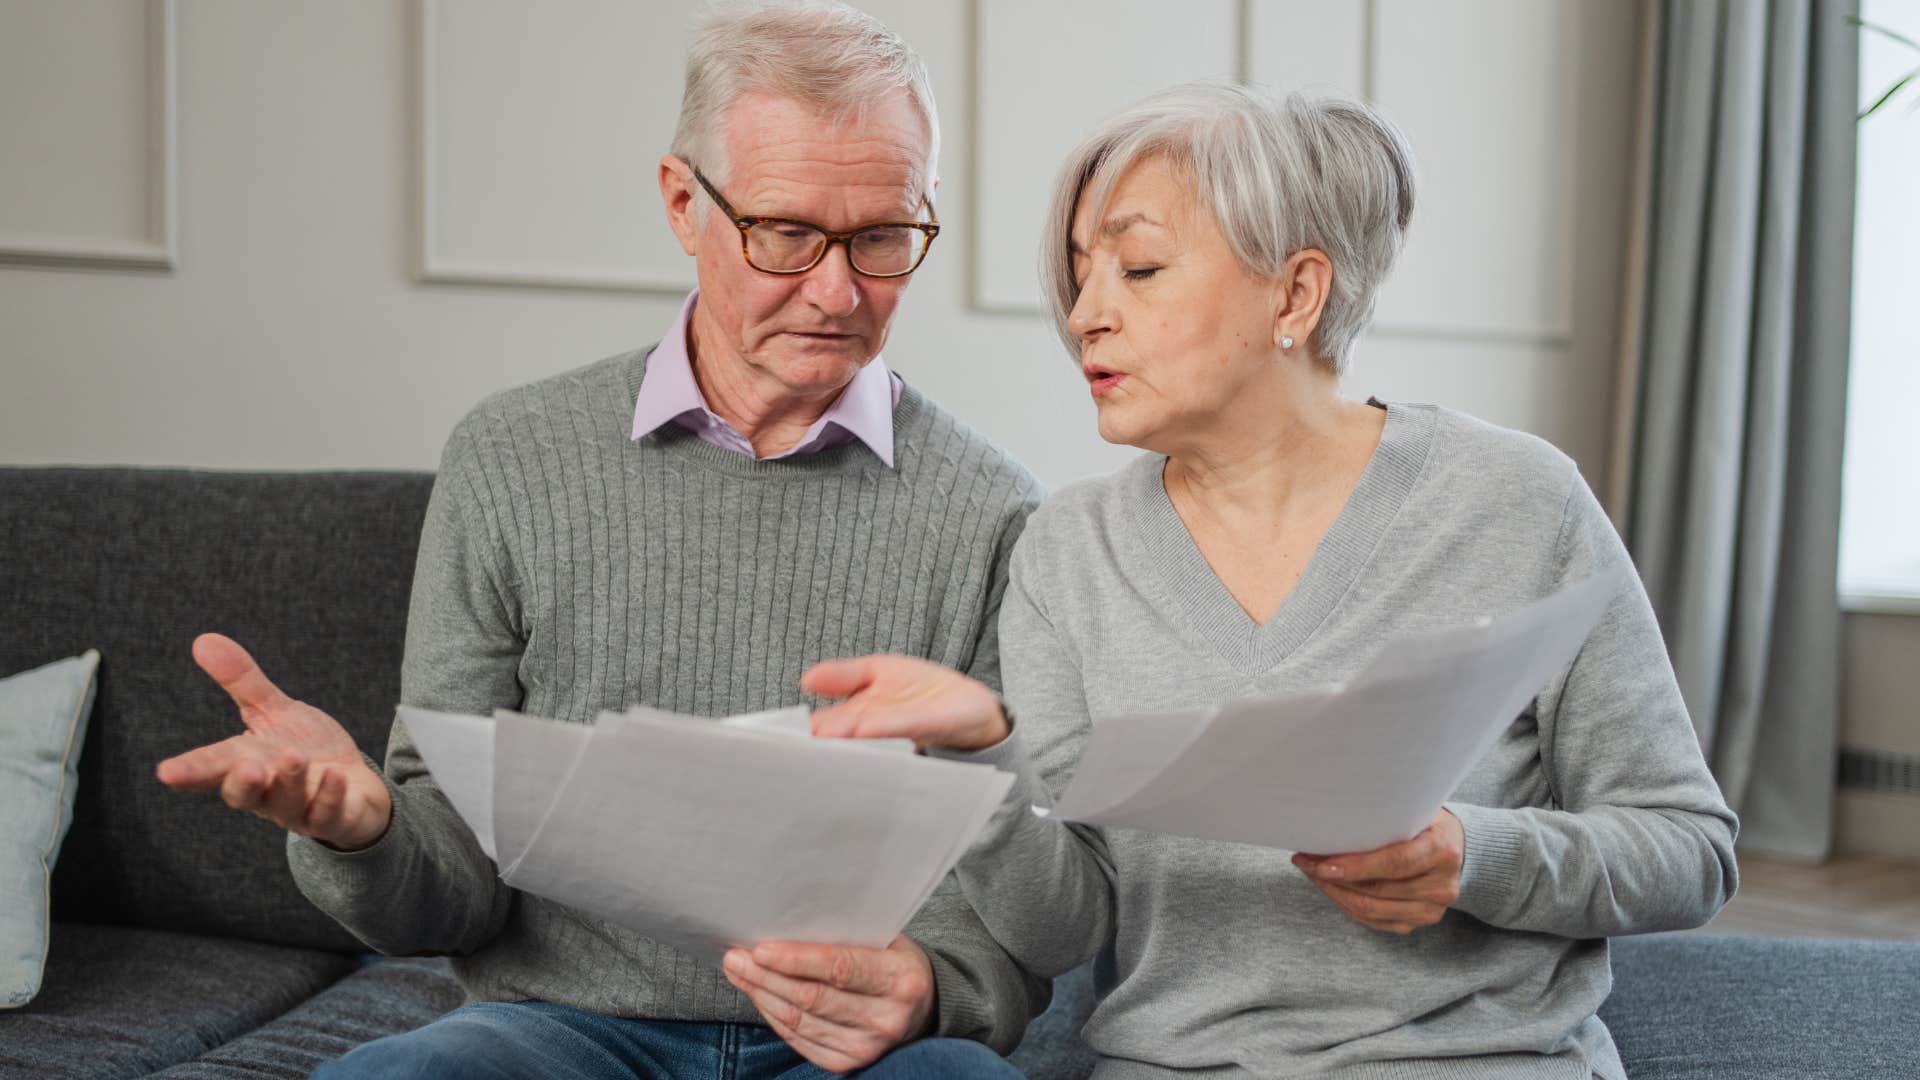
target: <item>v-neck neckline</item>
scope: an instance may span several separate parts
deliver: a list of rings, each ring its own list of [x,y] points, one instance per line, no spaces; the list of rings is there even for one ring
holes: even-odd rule
[[[1248,676],[1270,669],[1302,646],[1333,611],[1358,576],[1412,490],[1430,449],[1436,415],[1432,407],[1370,401],[1387,412],[1380,440],[1357,483],[1288,594],[1266,623],[1256,623],[1227,589],[1195,541],[1164,488],[1165,455],[1145,454],[1129,466],[1124,489],[1130,508],[1129,519],[1145,565],[1163,590],[1162,601],[1231,666]]]

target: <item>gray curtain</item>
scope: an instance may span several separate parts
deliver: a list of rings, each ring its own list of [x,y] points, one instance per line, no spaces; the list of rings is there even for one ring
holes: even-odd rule
[[[1857,39],[1844,17],[1857,12],[1857,0],[1657,0],[1646,228],[1635,361],[1630,467],[1623,527],[1668,640],[1676,671],[1710,764],[1742,821],[1742,848],[1819,860],[1830,848],[1836,770],[1841,628],[1836,588],[1841,459],[1849,336]]]

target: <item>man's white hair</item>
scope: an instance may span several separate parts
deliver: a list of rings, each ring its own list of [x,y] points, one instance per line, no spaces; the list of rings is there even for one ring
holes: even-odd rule
[[[1081,344],[1067,322],[1078,295],[1069,248],[1072,219],[1083,198],[1098,223],[1116,180],[1140,159],[1162,157],[1189,182],[1197,204],[1210,211],[1235,255],[1248,271],[1262,277],[1278,276],[1290,256],[1309,248],[1321,250],[1332,264],[1332,285],[1308,350],[1337,374],[1347,369],[1355,339],[1372,319],[1377,292],[1400,253],[1415,203],[1412,151],[1397,128],[1364,103],[1340,97],[1279,96],[1262,88],[1198,81],[1160,91],[1105,122],[1068,156],[1056,182],[1041,255],[1043,283],[1058,333],[1076,358]]]
[[[772,2],[729,2],[708,4],[696,16],[687,62],[683,101],[670,151],[700,168],[716,185],[725,183],[728,172],[724,123],[728,107],[742,94],[764,91],[819,107],[834,123],[856,121],[891,94],[904,89],[928,129],[929,149],[923,179],[929,195],[937,169],[940,133],[932,86],[924,63],[902,38],[873,17],[837,0],[776,0]]]

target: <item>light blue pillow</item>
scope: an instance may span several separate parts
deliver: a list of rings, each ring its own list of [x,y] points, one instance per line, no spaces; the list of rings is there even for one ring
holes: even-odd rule
[[[0,1009],[26,1005],[40,989],[50,936],[50,881],[56,855],[72,819],[79,756],[93,701],[99,653],[91,649],[80,656],[56,662],[0,680]]]

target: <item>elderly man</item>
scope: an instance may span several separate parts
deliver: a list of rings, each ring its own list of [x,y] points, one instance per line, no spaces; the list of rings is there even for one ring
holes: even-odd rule
[[[819,659],[883,651],[923,657],[997,683],[996,621],[1012,545],[1038,495],[1029,474],[888,371],[879,356],[904,289],[938,231],[931,208],[938,126],[926,71],[905,43],[868,16],[832,3],[710,13],[692,45],[679,129],[658,178],[671,226],[696,265],[699,285],[658,344],[489,398],[456,427],[445,450],[423,530],[403,664],[403,700],[427,708],[485,714],[500,706],[578,722],[635,703],[715,716],[793,703],[803,671]],[[505,884],[434,782],[400,723],[378,771],[325,712],[282,695],[237,643],[210,633],[194,643],[195,660],[237,701],[247,732],[161,763],[160,779],[178,789],[219,789],[226,802],[287,827],[291,868],[307,896],[373,947],[388,953],[448,953],[472,1003],[417,1031],[366,1044],[321,1073],[384,1076],[794,1076],[866,1068],[869,1075],[979,1075],[1012,1069],[986,1048],[1010,1049],[1046,996],[994,943],[950,880],[887,949],[776,942],[730,952],[721,968]]]

